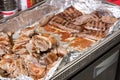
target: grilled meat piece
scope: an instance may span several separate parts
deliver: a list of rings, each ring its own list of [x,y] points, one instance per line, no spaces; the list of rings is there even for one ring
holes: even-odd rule
[[[34,33],[34,27],[28,27],[23,29],[22,29],[19,35],[23,35],[31,37]]]
[[[78,37],[74,39],[69,45],[71,47],[77,50],[83,50],[91,46],[94,42],[94,41],[86,38],[80,37]]]
[[[14,40],[14,44],[12,50],[14,53],[19,54],[28,54],[28,52],[25,45],[29,43],[30,38],[29,37],[24,35],[21,35],[17,38],[19,39]]]
[[[52,48],[56,48],[54,47],[58,46],[58,42],[54,36],[49,34],[43,33],[40,35],[43,36],[49,39],[52,45]]]
[[[57,15],[55,16],[51,19],[49,23],[52,24],[52,22],[55,22],[62,25],[65,25],[66,21],[65,19],[60,16]]]
[[[66,31],[68,31],[72,33],[76,33],[76,32],[79,32],[80,28],[80,27],[70,23],[74,19],[82,15],[82,13],[75,9],[74,7],[71,6],[71,7],[68,8],[64,10],[63,12],[56,15],[49,22],[49,24],[55,27],[59,28],[58,28]],[[70,23],[70,24],[69,23]]]
[[[12,48],[12,44],[10,39],[8,35],[6,33],[0,32],[0,56],[4,55],[2,54],[7,54],[12,53],[11,48]]]
[[[52,52],[48,53],[47,52],[47,56],[46,54],[44,58],[47,65],[54,63],[58,58],[57,54]]]
[[[91,13],[94,14],[98,16],[100,18],[103,16],[113,16],[111,12],[107,10],[98,10]]]
[[[31,63],[28,65],[28,69],[31,77],[32,76],[35,80],[37,80],[44,77],[46,72],[46,70],[45,72],[46,66],[43,66],[39,64]]]
[[[109,29],[110,27],[110,25],[101,21],[97,22],[93,21],[89,22],[84,26],[85,29],[92,30],[101,31],[105,31]]]
[[[85,24],[89,22],[94,21],[98,22],[99,20],[99,18],[96,14],[92,13],[90,14],[85,14],[76,18],[73,20],[73,24],[78,25],[80,25]]]
[[[0,68],[0,75],[3,77],[7,77],[11,74],[8,73],[6,73],[8,72]]]
[[[91,15],[82,15],[82,16],[75,18],[73,24],[77,25],[81,25],[86,23],[92,20],[92,19]]]
[[[46,41],[45,39],[47,39],[46,37],[44,40],[44,37],[40,37],[39,35],[35,35],[32,39],[33,39],[35,47],[36,47],[37,53],[40,53],[40,51],[45,51],[49,49],[49,46],[51,46],[51,43]]]
[[[22,63],[23,60],[18,58],[15,54],[5,54],[1,60],[0,61],[0,68],[6,72],[6,74],[10,74],[6,77],[14,78],[20,75],[20,74],[24,74],[27,73],[24,69],[26,68],[22,67],[23,61]],[[24,71],[23,72],[23,70],[24,70]]]
[[[107,32],[108,31],[101,31],[91,30],[87,29],[89,30],[85,29],[83,32],[75,35],[77,37],[85,37],[89,39],[95,40],[99,41],[97,40],[100,40],[106,36]]]
[[[26,50],[32,55],[32,54],[36,53],[35,45],[33,40],[30,40],[25,46]]]
[[[62,30],[63,30],[73,33],[78,33],[80,31],[72,29],[67,27],[67,26],[68,25],[64,26],[60,24],[55,22],[51,22],[51,25]]]
[[[67,8],[62,12],[56,15],[56,16],[60,16],[62,18],[67,21],[69,21],[73,20],[73,19],[78,17],[82,15],[83,14],[72,6],[68,7],[70,8]]]
[[[39,51],[47,51],[48,49],[51,49],[54,45],[57,45],[56,40],[53,37],[50,37],[50,36],[42,36],[42,35],[36,35],[32,37],[32,39],[37,50],[38,49]],[[53,41],[53,40],[55,40]],[[55,41],[55,42],[54,41]]]
[[[73,19],[78,17],[82,15],[83,14],[72,6],[71,6],[67,8],[63,11],[63,14],[69,15],[69,17],[71,17]],[[67,17],[67,16],[66,15],[66,17]]]
[[[75,30],[77,32],[81,32],[82,31],[82,27],[80,26],[75,25],[75,24],[70,23],[65,25],[67,26],[65,27]]]
[[[106,23],[114,24],[117,20],[118,19],[113,17],[107,16],[102,16],[101,20]]]
[[[89,14],[85,14],[87,15],[83,15],[78,17],[73,20],[74,21],[73,24],[78,25],[80,25],[85,24],[94,20],[94,21],[98,22],[99,20],[99,19],[96,15],[92,14],[93,15]]]

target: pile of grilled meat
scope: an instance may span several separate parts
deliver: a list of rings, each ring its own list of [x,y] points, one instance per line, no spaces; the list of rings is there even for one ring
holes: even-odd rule
[[[82,50],[86,48],[91,46],[94,43],[106,37],[109,32],[109,31],[111,27],[117,20],[117,18],[113,17],[110,12],[106,11],[95,11],[90,14],[84,14],[79,11],[73,7],[71,6],[69,7],[62,12],[58,14],[57,14],[54,16],[53,17],[48,23],[48,24],[44,26],[44,28],[46,31],[53,32],[55,34],[60,34],[61,36],[61,41],[64,42],[70,43],[68,45],[73,48],[77,50]]]
[[[12,37],[10,33],[9,34],[1,32],[0,35],[0,75],[4,77],[15,78],[18,76],[22,75],[21,74],[32,77],[33,79],[37,80],[44,77],[50,69],[50,68],[54,66],[54,62],[58,60],[58,58],[62,57],[68,52],[65,49],[59,46],[57,41],[52,35],[43,33],[39,34],[41,33],[37,34],[35,31],[35,27],[28,27],[26,28],[21,30],[19,34],[20,35],[15,37],[17,37],[16,39],[12,39]]]
[[[73,7],[72,6],[66,9],[62,12],[53,16],[48,22],[48,23],[41,27],[40,26],[34,27],[28,27],[21,30],[20,29],[19,35],[14,40],[13,37],[14,33],[9,33],[11,32],[5,33],[1,32],[0,35],[0,75],[4,77],[13,78],[15,78],[20,75],[23,74],[27,76],[31,77],[36,80],[43,78],[50,69],[50,68],[54,66],[53,63],[58,60],[58,58],[62,57],[68,52],[67,48],[71,48],[75,50],[83,50],[90,46],[97,41],[101,40],[102,38],[106,37],[107,34],[110,28],[117,20],[116,18],[112,17],[109,16],[109,13],[105,12],[96,11],[90,14],[84,14],[79,11]]]

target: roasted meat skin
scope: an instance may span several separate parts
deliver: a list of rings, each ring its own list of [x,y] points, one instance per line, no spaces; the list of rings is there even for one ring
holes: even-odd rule
[[[58,28],[64,30],[68,31],[72,33],[76,33],[80,31],[81,31],[81,27],[73,24],[71,23],[70,22],[76,18],[82,15],[82,13],[74,8],[75,7],[70,6],[70,7],[66,9],[62,12],[54,16],[49,22],[50,25],[54,25],[53,26]]]

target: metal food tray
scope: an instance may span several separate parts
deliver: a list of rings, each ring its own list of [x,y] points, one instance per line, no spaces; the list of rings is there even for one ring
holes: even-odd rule
[[[103,40],[91,47],[85,51],[83,55],[82,55],[76,59],[69,63],[64,66],[60,66],[63,67],[57,71],[51,79],[52,80],[65,80],[71,76],[72,75],[76,73],[81,70],[88,65],[94,60],[101,56],[103,54],[109,49],[116,45],[116,44],[120,43],[120,30],[115,31],[113,34],[112,34],[107,37]],[[6,19],[4,19],[0,20],[0,31],[6,32],[9,31],[15,31],[21,28],[25,28],[24,27],[32,25],[34,23],[39,21],[44,18],[44,14],[47,13],[49,13],[57,9],[52,9],[54,8],[50,5],[44,6],[47,4],[41,4],[45,2],[46,1],[42,1],[42,2],[31,8],[25,11],[23,11],[17,14]],[[115,26],[120,26],[120,23],[119,23]],[[41,10],[45,10],[44,12]]]

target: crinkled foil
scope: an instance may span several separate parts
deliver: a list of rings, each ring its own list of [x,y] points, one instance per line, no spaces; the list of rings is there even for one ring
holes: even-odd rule
[[[84,13],[88,13],[88,14],[96,10],[106,10],[111,12],[111,15],[115,16],[116,18],[120,18],[120,8],[119,6],[111,5],[104,3],[103,4],[101,0],[49,0],[44,3],[45,4],[40,5],[33,9],[25,11],[11,19],[8,20],[0,24],[0,31],[6,32],[9,31],[17,31],[28,26],[40,25],[41,26],[45,24],[46,22],[47,24],[47,22],[50,17],[50,15],[53,15],[63,11],[63,10],[72,5],[73,6],[80,11]],[[49,80],[55,72],[57,68],[59,69],[64,66],[68,63],[74,60],[78,57],[84,54],[85,52],[86,51],[90,49],[88,48],[85,50],[80,52],[76,51],[71,52],[62,59],[57,61],[57,63],[48,73],[43,80]],[[110,34],[119,29],[120,27],[120,21],[118,20],[111,28],[108,34]],[[32,80],[32,79],[21,74],[20,76],[19,76],[15,79],[7,79],[9,78],[5,79],[0,77],[0,79],[9,80]],[[99,42],[97,43],[92,45],[91,47],[97,45],[95,44],[99,44]],[[59,65],[60,63],[60,67]],[[52,71],[52,75],[51,73]]]

